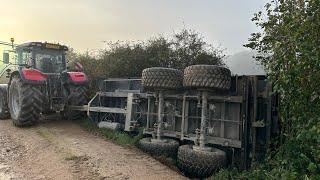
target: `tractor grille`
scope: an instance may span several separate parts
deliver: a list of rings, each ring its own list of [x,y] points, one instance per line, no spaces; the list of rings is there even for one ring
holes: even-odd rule
[[[47,81],[48,85],[48,94],[52,97],[61,97],[62,99],[62,88],[61,79],[60,75],[52,74],[51,73],[48,77]]]
[[[47,83],[47,87],[48,97],[51,109],[56,111],[60,111],[64,104],[63,85],[62,87],[61,75],[59,74],[49,74],[48,76]]]

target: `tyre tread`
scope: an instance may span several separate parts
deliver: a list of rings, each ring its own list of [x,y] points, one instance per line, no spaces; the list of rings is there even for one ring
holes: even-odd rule
[[[0,98],[2,98],[2,101],[1,100],[0,103],[2,102],[3,104],[2,105],[2,109],[0,111],[0,120],[2,120],[9,119],[10,117],[9,108],[8,110],[7,95],[7,86],[0,85]]]
[[[142,86],[147,89],[177,89],[181,87],[182,87],[183,75],[183,73],[179,70],[170,68],[152,67],[153,68],[148,68],[143,70],[142,75]]]
[[[38,120],[42,111],[42,107],[44,103],[44,96],[40,89],[40,85],[33,85],[25,83],[23,83],[21,79],[18,77],[13,77],[11,84],[9,88],[9,92],[12,88],[20,88],[21,97],[21,107],[19,116],[15,119],[13,119],[13,124],[20,127],[25,126],[27,126],[35,124]],[[14,87],[10,87],[12,86],[12,83]],[[9,111],[10,109],[10,105],[9,107]]]
[[[184,87],[195,88],[212,88],[222,90],[227,90],[230,88],[231,82],[231,74],[230,70],[224,67],[212,65],[194,65],[186,68],[185,68],[184,72],[183,85]]]
[[[207,152],[195,151],[193,150],[191,145],[184,145],[179,147],[178,152],[178,168],[187,176],[191,178],[205,178],[210,176],[221,167],[225,166],[226,162],[226,155],[224,151],[217,149],[213,149],[216,151]]]
[[[152,155],[157,156],[165,156],[169,157],[176,158],[177,153],[179,145],[178,141],[170,139],[167,139],[167,142],[153,142],[152,143],[151,138],[144,138],[139,141],[138,146],[141,150]]]

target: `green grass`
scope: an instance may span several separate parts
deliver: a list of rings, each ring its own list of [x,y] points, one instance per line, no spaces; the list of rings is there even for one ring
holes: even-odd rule
[[[209,178],[207,179],[214,180],[222,180],[226,179],[231,180],[243,179],[243,178],[238,170],[230,168],[226,168],[225,170],[224,168],[222,169]]]
[[[177,157],[171,158],[173,157],[161,156],[153,156],[154,158],[163,164],[167,166],[171,169],[177,172],[180,172],[177,165]]]
[[[38,129],[36,132],[38,135],[50,142],[53,143],[54,139],[53,134],[52,136],[52,132],[51,134],[48,129]]]
[[[127,146],[134,146],[143,136],[141,131],[137,136],[132,136],[125,132],[118,131],[104,128],[98,128],[96,124],[92,123],[91,121],[87,119],[84,119],[77,122],[81,125],[80,126],[90,132],[101,136],[112,141],[117,144]]]
[[[128,147],[132,147],[136,146],[139,140],[143,138],[143,134],[141,130],[138,135],[134,136],[132,136],[125,132],[107,129],[105,128],[98,128],[96,124],[92,123],[91,121],[87,119],[82,119],[84,120],[76,121],[76,122],[80,124],[81,128],[82,127],[93,134],[95,134],[103,137],[106,139],[110,140],[119,145],[125,146]],[[179,172],[178,168],[177,167],[177,161],[178,160],[163,156],[153,156],[154,158],[172,169],[178,172]],[[73,160],[72,158],[77,158],[72,156],[68,159]]]
[[[76,161],[81,159],[81,157],[79,156],[73,155],[71,155],[64,158],[66,161]]]
[[[76,161],[81,159],[81,156],[77,156],[73,154],[72,150],[68,148],[65,148],[59,144],[62,143],[58,141],[54,135],[49,129],[45,128],[41,128],[36,131],[38,135],[42,137],[42,138],[46,140],[50,143],[55,147],[55,151],[61,153],[63,156],[64,154],[64,160],[69,161]]]

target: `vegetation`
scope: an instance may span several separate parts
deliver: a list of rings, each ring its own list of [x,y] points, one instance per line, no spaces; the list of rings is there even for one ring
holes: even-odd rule
[[[140,134],[134,136],[130,136],[128,133],[119,131],[116,131],[104,128],[98,128],[96,124],[91,121],[87,119],[82,119],[84,120],[77,121],[81,126],[90,132],[99,135],[116,143],[117,144],[125,146],[132,146],[136,144],[143,136],[142,133],[138,133]]]
[[[81,156],[71,155],[67,156],[64,158],[66,161],[77,161],[81,160]]]
[[[79,123],[81,127],[92,133],[96,134],[114,142],[115,143],[123,146],[127,146],[131,147],[136,146],[139,140],[143,138],[143,135],[141,131],[139,134],[133,135],[132,136],[125,132],[112,130],[110,129],[102,128],[98,128],[96,124],[91,121],[87,119],[83,119],[79,121],[74,121],[78,123]],[[177,160],[170,157],[160,156],[154,156],[155,159],[171,168],[172,169],[176,171],[178,171],[177,164]],[[72,154],[67,154],[69,155],[65,157],[65,160],[69,161],[70,160],[77,160],[82,157],[80,157]]]
[[[270,150],[269,157],[265,163],[254,168],[248,172],[238,173],[236,170],[222,171],[215,176],[231,179],[320,179],[320,90],[319,92],[320,83],[320,0],[275,0],[265,5],[265,13],[261,12],[256,13],[253,20],[264,32],[253,33],[246,46],[258,51],[259,55],[255,58],[264,65],[268,73],[269,77],[274,83],[274,91],[280,95],[280,115],[282,127],[280,139],[276,141],[278,144],[278,149]]]
[[[256,59],[263,64],[268,74],[269,79],[274,83],[274,93],[278,93],[280,98],[280,105],[281,133],[279,138],[273,141],[273,149],[269,150],[268,157],[263,164],[255,165],[250,171],[239,172],[235,169],[225,169],[216,174],[212,179],[320,179],[320,80],[320,0],[273,0],[265,5],[265,11],[256,13],[252,20],[257,26],[261,28],[262,32],[253,33],[245,46],[257,51]],[[96,58],[88,54],[77,56],[78,61],[83,64],[88,74],[92,77],[125,77],[140,76],[141,70],[148,67],[154,66],[171,67],[180,69],[193,64],[222,64],[221,60],[224,56],[222,52],[207,45],[199,35],[189,30],[184,30],[174,35],[171,40],[161,36],[146,41],[132,44],[128,43],[110,43],[108,48],[100,52]],[[105,136],[125,144],[133,144],[124,134],[113,134],[109,132],[104,132]]]
[[[225,56],[222,50],[215,48],[211,45],[205,42],[202,36],[198,33],[192,30],[186,29],[182,29],[182,30],[172,35],[171,38],[167,38],[161,35],[150,39],[146,41],[140,41],[131,43],[127,42],[111,42],[107,44],[107,48],[101,50],[93,56],[88,52],[84,54],[78,54],[71,51],[69,52],[68,57],[71,68],[74,62],[80,62],[84,67],[84,71],[91,79],[93,84],[91,89],[95,90],[96,84],[95,85],[97,79],[102,78],[102,79],[115,77],[119,78],[132,77],[140,77],[143,69],[150,67],[168,67],[180,69],[183,69],[187,66],[195,64],[209,64],[224,65],[222,60]]]

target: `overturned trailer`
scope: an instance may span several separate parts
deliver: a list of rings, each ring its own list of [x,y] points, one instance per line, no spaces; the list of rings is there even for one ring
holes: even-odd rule
[[[185,69],[184,74],[177,70],[166,68],[149,68],[143,71],[142,79],[105,79],[100,84],[100,89],[86,106],[73,108],[86,111],[91,120],[102,126],[133,132],[143,128],[143,133],[148,137],[141,140],[138,146],[143,150],[152,154],[160,155],[177,156],[179,168],[189,177],[207,177],[223,166],[235,166],[241,169],[247,169],[253,160],[263,159],[270,139],[278,133],[277,97],[271,93],[271,85],[264,76],[231,76],[228,69],[216,66],[196,65]]]

